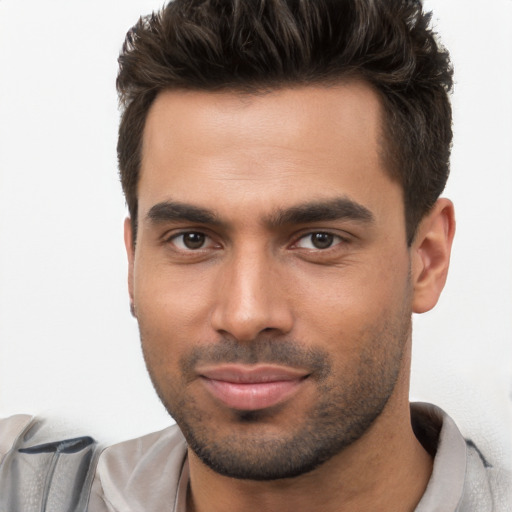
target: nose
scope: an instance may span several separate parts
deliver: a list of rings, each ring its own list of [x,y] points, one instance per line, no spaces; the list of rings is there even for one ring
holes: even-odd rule
[[[244,250],[237,251],[223,266],[222,270],[219,274],[219,280],[214,308],[212,315],[212,327],[218,332],[224,335],[229,335],[241,342],[255,340],[262,332],[276,335],[289,333],[293,326],[293,317],[286,291],[286,281],[281,274],[278,262],[264,251],[249,247]]]

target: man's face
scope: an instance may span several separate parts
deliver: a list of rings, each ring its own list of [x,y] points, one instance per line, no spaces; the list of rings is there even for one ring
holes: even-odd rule
[[[356,82],[329,88],[311,87],[278,90],[264,95],[243,95],[236,93],[166,92],[159,95],[149,113],[144,134],[141,176],[138,188],[139,228],[134,253],[127,237],[130,262],[130,285],[147,365],[158,394],[183,431],[192,450],[207,465],[222,474],[240,478],[265,479],[288,477],[309,471],[361,437],[380,415],[408,368],[403,356],[410,338],[411,295],[410,259],[406,241],[402,189],[385,171],[381,156],[380,105],[376,94],[367,86]]]

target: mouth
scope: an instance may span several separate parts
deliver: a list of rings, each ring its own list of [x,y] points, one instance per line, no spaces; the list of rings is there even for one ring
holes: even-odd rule
[[[253,411],[265,409],[279,404],[291,398],[300,388],[309,375],[303,371],[291,368],[271,365],[255,365],[257,366],[227,364],[225,365],[199,368],[198,373],[201,380],[210,394],[216,399],[229,408],[242,411]]]

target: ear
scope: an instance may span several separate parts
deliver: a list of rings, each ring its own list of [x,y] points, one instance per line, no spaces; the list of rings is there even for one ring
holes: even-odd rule
[[[455,218],[453,204],[449,199],[439,199],[431,210],[420,223],[414,240],[411,247],[413,290],[413,311],[418,314],[431,310],[436,304],[445,285],[449,266],[452,243],[455,232]]]
[[[135,316],[134,301],[134,269],[135,249],[133,239],[132,223],[130,218],[128,216],[124,222],[124,240],[128,261],[128,288],[130,300],[130,307],[132,315]]]

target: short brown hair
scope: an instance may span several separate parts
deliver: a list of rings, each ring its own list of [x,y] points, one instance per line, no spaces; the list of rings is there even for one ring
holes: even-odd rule
[[[449,160],[452,136],[449,94],[453,83],[449,54],[438,43],[430,25],[431,14],[423,13],[421,0],[174,0],[159,12],[142,18],[127,34],[119,60],[120,67],[117,82],[122,111],[118,143],[118,156],[121,181],[134,228],[134,238],[137,225],[137,186],[139,179],[143,131],[149,108],[159,92],[171,89],[187,89],[212,91],[227,90],[254,92],[299,85],[328,84],[353,76],[365,80],[380,94],[384,109],[384,150],[388,172],[403,186],[408,243],[412,242],[419,221],[428,212],[444,189],[449,172]]]

